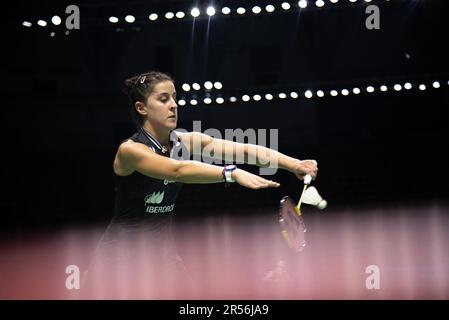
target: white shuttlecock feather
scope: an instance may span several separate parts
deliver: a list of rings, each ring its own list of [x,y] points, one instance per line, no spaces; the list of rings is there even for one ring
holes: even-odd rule
[[[304,193],[302,201],[303,203],[315,206],[319,208],[320,209],[325,209],[327,205],[327,201],[322,198],[315,187],[311,186],[312,187],[308,187]]]

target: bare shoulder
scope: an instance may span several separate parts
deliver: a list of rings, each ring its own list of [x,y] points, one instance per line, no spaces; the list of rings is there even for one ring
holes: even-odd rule
[[[142,152],[148,152],[150,149],[141,143],[135,142],[132,140],[127,140],[120,145],[117,152],[113,165],[114,170],[117,175],[124,176],[131,174],[135,169],[131,164],[142,155]]]
[[[139,155],[143,151],[147,152],[146,151],[150,150],[148,147],[141,143],[133,141],[134,140],[127,140],[120,145],[118,149],[117,156],[127,158]]]

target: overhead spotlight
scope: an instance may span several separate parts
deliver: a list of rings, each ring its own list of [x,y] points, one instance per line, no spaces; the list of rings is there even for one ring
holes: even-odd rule
[[[371,2],[373,0],[363,0],[366,2]]]
[[[361,90],[359,88],[355,87],[354,89],[353,87],[353,93],[357,95],[358,94],[360,94]]]
[[[223,86],[221,82],[215,82],[214,85],[215,89],[220,90],[224,87]]]
[[[194,17],[198,17],[200,15],[200,11],[199,9],[195,7],[195,9],[194,7],[191,11],[191,15]]]
[[[349,1],[354,3],[355,2],[358,0],[349,0]]]
[[[349,91],[347,89],[343,89],[341,92],[343,96],[347,96],[349,93]]]
[[[436,82],[433,82],[433,87],[436,88],[440,88],[440,83],[438,81],[434,81]]]
[[[176,17],[179,19],[181,19],[185,17],[185,13],[182,11],[180,11],[176,13]]]
[[[38,20],[37,24],[40,26],[44,27],[47,26],[47,22],[43,20]]]
[[[373,93],[375,90],[373,86],[368,86],[366,90],[367,90],[368,93]]]
[[[284,93],[279,93],[278,97],[281,99],[284,99],[288,96]]]
[[[190,102],[191,105],[196,106],[198,102],[197,101],[196,99],[191,99]]]
[[[109,22],[114,23],[116,23],[120,20],[116,17],[114,16],[110,16],[112,17],[109,17]]]
[[[313,97],[313,94],[311,90],[307,90],[305,93],[305,97],[309,99]]]
[[[53,16],[51,20],[54,25],[60,25],[62,21],[60,17],[58,16]]]
[[[305,0],[300,0],[298,3],[299,7],[302,8],[306,8],[307,6],[307,1]]]
[[[259,14],[262,10],[259,6],[255,6],[252,8],[252,12],[255,14]]]
[[[406,90],[410,90],[412,87],[413,86],[409,83],[406,83],[405,82],[404,87]]]
[[[125,18],[125,21],[129,23],[131,23],[135,22],[135,17],[131,15],[127,15]]]
[[[265,99],[271,101],[269,100],[273,100],[273,95],[271,94],[266,94],[265,97]]]
[[[426,90],[426,86],[423,84],[422,83],[419,87],[420,90],[422,91]]]
[[[197,83],[193,83],[192,86],[193,89],[197,91],[201,89],[201,86]]]
[[[316,6],[319,7],[323,7],[325,3],[324,2],[323,0],[317,0],[315,3]]]
[[[186,101],[182,99],[181,99],[177,101],[177,104],[181,106],[185,106],[186,105]]]
[[[290,95],[291,98],[296,99],[299,97],[298,93],[296,92],[291,92]]]
[[[182,85],[182,89],[187,92],[191,90],[189,89],[191,89],[189,84],[186,83]]]
[[[272,5],[267,5],[265,8],[266,11],[270,13],[274,11],[275,9],[276,8]]]
[[[246,11],[246,9],[242,7],[240,7],[237,9],[237,13],[241,15],[243,15]]]
[[[331,3],[337,3],[339,1],[337,0],[330,0]]]
[[[237,101],[237,98],[233,96],[232,97],[231,96],[229,100],[231,100],[229,101],[233,103]]]
[[[31,27],[32,25],[32,23],[27,21],[25,21],[21,24],[26,27]]]
[[[395,84],[394,86],[394,90],[397,91],[398,91],[402,90],[402,86],[399,84]]]
[[[317,96],[320,97],[324,97],[324,92],[322,90],[318,90],[317,92]]]
[[[250,99],[251,98],[247,95],[244,95],[243,94],[242,99],[244,102],[248,102]]]
[[[208,16],[212,16],[215,15],[216,11],[214,7],[210,6],[208,7],[206,12]]]
[[[174,18],[174,13],[172,12],[168,12],[165,14],[165,18],[167,19],[171,19]]]
[[[208,97],[204,99],[204,103],[207,104],[211,104],[212,103],[212,99]]]
[[[388,89],[386,85],[382,85],[380,88],[380,89],[382,92],[386,92]]]
[[[208,81],[207,80],[204,84],[205,89],[210,90],[214,87],[213,86],[212,82]]]
[[[216,103],[221,104],[225,103],[224,102],[224,99],[222,97],[218,97],[216,100]]]
[[[154,21],[158,19],[158,15],[154,13],[153,13],[149,15],[149,19],[152,21]]]
[[[223,7],[222,9],[222,13],[226,15],[230,14],[231,10],[229,7]]]
[[[338,96],[338,92],[335,90],[333,90],[330,92],[331,96],[336,97],[334,96]]]
[[[257,94],[253,96],[253,99],[256,101],[260,101],[261,100],[261,96]]]
[[[291,7],[289,3],[287,2],[283,2],[281,5],[281,7],[285,10],[289,10]]]

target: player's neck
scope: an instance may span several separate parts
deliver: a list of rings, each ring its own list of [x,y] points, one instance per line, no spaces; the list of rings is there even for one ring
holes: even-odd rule
[[[143,129],[148,133],[161,144],[161,145],[166,146],[170,143],[169,142],[170,131],[164,130],[155,130],[152,126],[147,123],[146,122],[143,126]]]

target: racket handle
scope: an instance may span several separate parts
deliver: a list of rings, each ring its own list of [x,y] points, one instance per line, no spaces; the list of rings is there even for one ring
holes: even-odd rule
[[[306,175],[304,178],[304,184],[309,185],[311,183],[312,179],[311,175]]]

